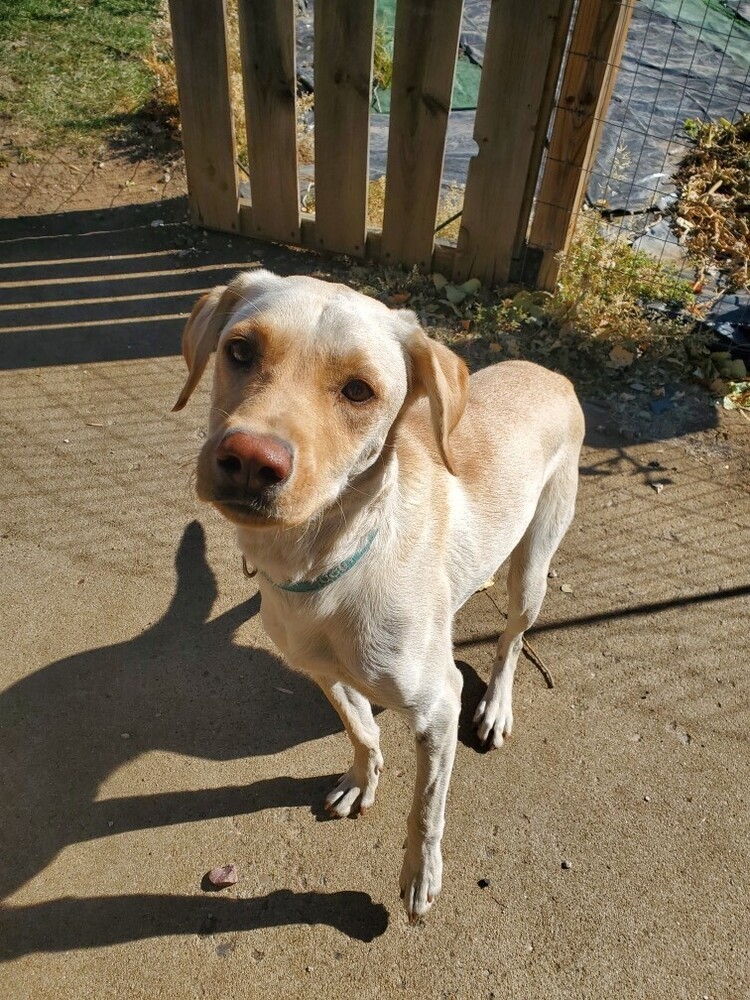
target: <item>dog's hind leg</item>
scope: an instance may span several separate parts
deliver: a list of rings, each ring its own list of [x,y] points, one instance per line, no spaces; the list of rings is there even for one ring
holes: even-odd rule
[[[506,627],[498,642],[496,657],[488,687],[475,713],[474,720],[480,742],[494,748],[502,746],[505,738],[511,735],[513,723],[512,700],[513,679],[525,632],[537,618],[546,592],[549,564],[573,517],[577,484],[577,454],[571,454],[550,478],[541,494],[535,513],[524,535],[511,555],[508,579],[508,617]]]
[[[354,748],[354,762],[349,771],[344,774],[326,798],[324,807],[331,815],[341,818],[349,816],[357,803],[359,813],[363,815],[374,802],[379,779],[384,763],[379,744],[380,731],[374,719],[371,706],[367,699],[354,689],[339,682],[333,682],[323,678],[316,678],[319,685],[339,715]]]

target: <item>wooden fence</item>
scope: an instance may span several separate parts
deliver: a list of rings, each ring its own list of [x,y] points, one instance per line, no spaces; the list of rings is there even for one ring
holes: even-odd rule
[[[627,32],[633,0],[515,0],[492,0],[474,131],[478,152],[470,161],[458,245],[437,241],[435,234],[446,135],[464,0],[397,0],[383,231],[367,229],[369,130],[376,0],[314,0],[315,129],[315,215],[301,212],[298,170],[295,53],[295,0],[237,0],[252,201],[240,197],[228,67],[226,0],[170,0],[170,7],[190,202],[194,222],[200,226],[337,253],[434,270],[461,281],[473,276],[490,285],[507,283],[525,260],[538,263],[526,281],[549,289],[556,281],[559,253],[566,249],[582,200]]]

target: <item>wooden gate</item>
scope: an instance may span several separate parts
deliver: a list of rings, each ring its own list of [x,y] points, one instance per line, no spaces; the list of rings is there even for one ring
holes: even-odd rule
[[[295,0],[237,0],[252,201],[240,197],[228,69],[226,0],[170,0],[170,7],[190,202],[194,222],[204,227],[373,260],[437,270],[456,281],[474,277],[489,285],[505,284],[523,261],[537,261],[526,282],[548,288],[555,286],[560,251],[565,251],[580,207],[627,32],[632,0],[492,0],[474,131],[478,151],[469,164],[458,245],[436,241],[435,230],[447,128],[464,0],[397,0],[383,231],[367,230],[369,130],[376,0],[314,0],[315,129],[315,215],[301,212],[298,174],[295,53]]]

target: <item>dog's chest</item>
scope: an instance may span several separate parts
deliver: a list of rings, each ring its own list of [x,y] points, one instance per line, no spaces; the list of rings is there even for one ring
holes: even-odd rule
[[[387,693],[383,689],[404,647],[406,628],[395,613],[372,607],[366,600],[354,608],[348,605],[324,610],[314,602],[310,605],[294,608],[288,599],[273,595],[263,597],[261,613],[265,629],[292,667],[312,676],[334,677],[367,693],[377,692],[381,697]]]

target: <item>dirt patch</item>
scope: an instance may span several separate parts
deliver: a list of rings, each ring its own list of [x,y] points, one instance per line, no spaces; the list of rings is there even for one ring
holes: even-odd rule
[[[108,145],[88,153],[82,153],[70,148],[58,148],[50,151],[21,156],[16,152],[6,154],[0,169],[0,217],[9,218],[88,209],[108,209],[118,206],[153,202],[186,194],[184,162],[180,156],[171,156],[160,162],[150,159],[134,159],[129,152],[114,152]]]

